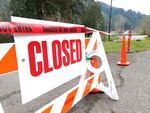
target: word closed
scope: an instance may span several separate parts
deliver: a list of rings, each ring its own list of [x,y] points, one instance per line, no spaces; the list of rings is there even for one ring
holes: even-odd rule
[[[71,40],[64,40],[61,42],[58,40],[54,40],[50,46],[49,44],[48,46],[47,41],[43,41],[39,42],[37,41],[33,41],[28,44],[28,51],[29,59],[30,71],[31,75],[35,77],[41,75],[42,72],[47,73],[53,71],[55,68],[55,70],[59,69],[63,66],[67,66],[73,64],[77,62],[80,62],[82,58],[82,49],[81,40],[79,39],[73,39]],[[43,57],[42,57],[41,61],[36,61],[36,54],[42,54]],[[50,55],[52,55],[52,59],[49,59],[48,52],[50,52],[49,49],[52,49]]]
[[[22,22],[21,26],[22,25],[27,25],[25,24],[31,25],[32,29],[32,30],[31,34],[19,34],[14,35],[17,59],[18,68],[20,85],[21,91],[22,104],[24,104],[31,101],[36,98],[48,92],[77,77],[82,76],[86,71],[85,48],[85,38],[84,40],[85,34],[81,33],[84,26],[57,22],[53,22],[40,20],[28,19],[26,18],[12,17],[12,21],[11,25],[17,24],[21,25],[17,22]],[[32,34],[33,33],[39,33],[37,34]],[[49,32],[48,34],[45,32]],[[14,27],[13,25],[12,30]],[[76,29],[77,31],[74,30]],[[66,32],[68,33],[63,33]]]

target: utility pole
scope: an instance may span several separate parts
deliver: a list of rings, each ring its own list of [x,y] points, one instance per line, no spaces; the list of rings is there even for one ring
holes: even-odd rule
[[[110,35],[111,28],[111,24],[112,12],[112,0],[111,1],[110,7],[109,18],[109,33]],[[110,40],[110,36],[109,34],[108,40]]]

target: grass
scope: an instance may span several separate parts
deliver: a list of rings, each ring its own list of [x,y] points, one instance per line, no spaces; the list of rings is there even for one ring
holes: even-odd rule
[[[134,52],[138,52],[146,50],[150,50],[150,37],[145,38],[144,40],[138,41],[134,41],[136,40],[131,41],[131,50]],[[120,41],[116,41],[116,37],[113,41],[103,41],[104,46],[106,53],[116,52],[120,52],[121,50],[121,45],[122,45]],[[127,48],[127,45],[126,46]]]

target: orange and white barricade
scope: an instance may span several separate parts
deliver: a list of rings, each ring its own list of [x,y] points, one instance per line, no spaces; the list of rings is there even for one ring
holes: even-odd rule
[[[18,69],[19,71],[19,79],[20,83],[21,91],[22,104],[26,104],[32,100],[57,87],[75,78],[76,77],[80,76],[79,84],[75,86],[71,89],[60,96],[35,112],[38,113],[66,113],[70,109],[78,102],[92,91],[96,89],[105,93],[111,98],[115,100],[119,99],[109,66],[99,31],[95,30],[88,29],[82,25],[78,25],[46,21],[15,17],[12,17],[12,23],[3,23],[3,28],[6,24],[8,28],[7,32],[2,31],[1,34],[5,34],[10,33],[14,34],[15,44],[7,44],[7,48],[5,45],[5,51],[2,51],[1,60],[0,66],[2,70],[0,74],[5,74],[3,73],[14,71]],[[105,86],[101,80],[100,82],[102,72],[105,72],[107,80],[108,86]],[[85,38],[85,33],[92,33],[92,37],[88,39]],[[6,67],[7,64],[4,64],[3,61],[7,61],[8,59],[10,66]],[[88,77],[89,71],[91,76]],[[23,23],[17,23],[21,21]],[[0,49],[2,45],[4,47],[3,43],[0,47]],[[96,64],[94,63],[96,60]]]
[[[15,44],[13,43],[4,43],[0,44],[0,76],[10,72],[16,71],[17,69],[16,53],[15,48]]]

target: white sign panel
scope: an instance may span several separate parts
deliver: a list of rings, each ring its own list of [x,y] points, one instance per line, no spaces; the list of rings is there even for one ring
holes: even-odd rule
[[[84,34],[82,33],[78,33],[76,34],[69,34],[47,35],[15,35],[15,40],[17,57],[19,73],[20,85],[21,86],[22,102],[23,104],[30,101],[35,98],[57,87],[78,76],[79,76],[86,71],[85,54],[85,44],[84,39],[85,41]],[[21,21],[26,23],[30,21],[31,23],[30,19],[12,18],[12,22],[17,22]],[[36,23],[42,23],[43,21],[38,20],[38,22],[36,19]],[[31,20],[35,23],[33,19]],[[46,24],[45,20],[44,24]]]

